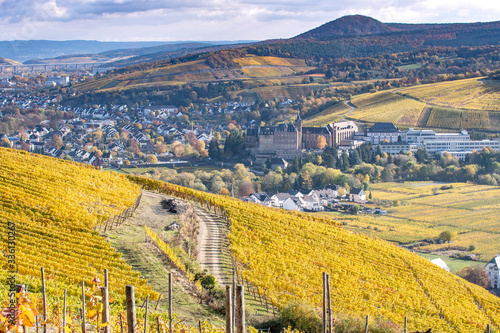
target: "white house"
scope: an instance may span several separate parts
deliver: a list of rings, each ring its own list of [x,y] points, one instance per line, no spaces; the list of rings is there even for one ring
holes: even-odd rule
[[[358,202],[361,201],[365,201],[366,199],[366,194],[364,190],[362,189],[352,189],[350,193],[350,201]]]
[[[500,255],[498,255],[490,261],[485,267],[486,272],[490,278],[491,282],[491,287],[494,289],[500,289],[500,270],[499,272],[500,264]]]
[[[436,259],[431,260],[432,263],[440,267],[449,272],[450,270],[446,263],[440,258],[436,258]]]

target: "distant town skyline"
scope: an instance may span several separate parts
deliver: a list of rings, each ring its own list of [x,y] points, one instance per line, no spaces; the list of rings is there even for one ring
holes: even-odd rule
[[[0,0],[0,40],[24,40],[37,39],[60,40],[140,41],[176,41],[183,40],[204,41],[227,40],[260,40],[280,38],[289,38],[345,15],[359,14],[369,16],[384,22],[411,23],[443,23],[500,21],[500,3],[496,0],[426,0],[422,1],[398,0],[356,0],[345,2],[326,0],[317,0],[313,2],[304,0],[43,0]]]

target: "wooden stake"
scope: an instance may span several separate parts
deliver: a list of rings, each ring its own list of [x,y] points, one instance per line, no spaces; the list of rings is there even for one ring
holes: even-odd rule
[[[242,285],[237,285],[236,298],[236,333],[244,333],[246,332],[245,327],[245,309],[244,290],[244,286]]]
[[[202,327],[201,320],[199,320],[199,333],[202,333]]]
[[[109,292],[107,287],[101,287],[102,299],[103,306],[102,319],[102,323],[104,324],[109,323],[104,328],[104,329],[103,333],[111,333],[111,326],[109,322],[110,321],[109,308]]]
[[[42,266],[41,271],[42,287],[42,291],[43,311],[43,321],[44,319],[43,328],[43,333],[47,333],[46,321],[47,319],[47,304],[46,293],[45,278],[44,269]]]
[[[106,287],[108,292],[109,295],[109,284],[108,273],[108,269],[104,269],[104,287]]]
[[[235,310],[236,302],[236,282],[237,276],[236,267],[234,264],[234,260],[233,262],[233,271],[232,290],[232,311],[233,317],[232,315],[233,320],[232,325],[232,333],[236,332],[235,331],[235,327],[236,323],[235,320],[236,308]]]
[[[63,311],[62,332],[65,333],[66,321],[66,315],[67,297],[67,289],[64,289],[64,294],[63,307]]]
[[[119,315],[120,321],[120,333],[124,333],[123,322],[122,314],[120,311]]]
[[[149,294],[146,298],[145,303],[145,308],[144,325],[144,333],[147,333],[147,318],[148,312],[149,298]]]
[[[366,333],[368,333],[369,323],[369,315],[366,316],[365,332]]]
[[[157,333],[161,333],[160,317],[159,315],[157,318]]]
[[[82,287],[82,324],[82,333],[86,333],[86,315],[85,292],[85,283],[83,280],[81,285]]]
[[[327,306],[326,307],[327,302],[326,287],[326,272],[323,272],[323,284],[322,282],[323,288],[323,333],[327,333],[327,314],[326,310]]]
[[[226,333],[232,333],[233,331],[233,314],[232,309],[233,311],[232,300],[232,289],[230,285],[226,285],[226,301],[225,305],[226,319]]]
[[[169,333],[173,333],[172,320],[172,274],[170,271],[169,275],[168,294],[168,307],[169,325]]]
[[[491,331],[490,324],[487,324],[487,333],[489,333],[491,332],[490,329]]]
[[[329,274],[326,274],[327,290],[326,289],[327,301],[328,323],[328,328],[329,326],[328,333],[332,333],[333,331],[333,322],[331,306],[331,293],[330,278]]]
[[[128,333],[136,333],[136,328],[137,320],[136,316],[135,299],[134,286],[132,285],[127,285],[126,288],[126,295],[127,317],[127,323]]]
[[[162,294],[160,294],[157,302],[155,308],[155,312],[157,310],[159,303],[162,297]]]
[[[404,329],[404,333],[407,333],[407,318],[405,315]]]

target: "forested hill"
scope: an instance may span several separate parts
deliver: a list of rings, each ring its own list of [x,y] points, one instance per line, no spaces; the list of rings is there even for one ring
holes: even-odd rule
[[[399,29],[392,28],[377,20],[370,17],[359,15],[351,15],[349,16],[345,16],[324,24],[318,27],[297,36],[295,38],[307,39],[312,38],[329,38],[347,35],[366,35],[392,32]]]

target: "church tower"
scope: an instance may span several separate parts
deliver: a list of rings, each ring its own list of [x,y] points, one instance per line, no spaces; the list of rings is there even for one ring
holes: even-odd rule
[[[297,133],[297,137],[298,147],[300,149],[302,149],[302,120],[300,115],[300,111],[298,111],[296,120],[294,125],[295,125]]]

